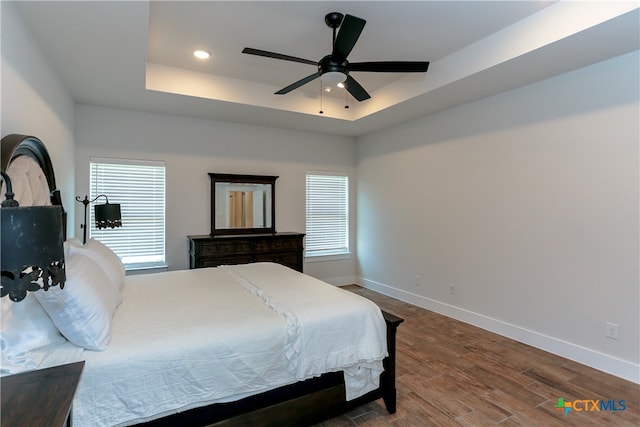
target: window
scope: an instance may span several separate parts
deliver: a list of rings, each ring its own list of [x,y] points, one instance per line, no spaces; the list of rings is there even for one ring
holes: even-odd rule
[[[90,236],[100,241],[112,249],[122,260],[127,270],[160,267],[166,267],[165,254],[165,167],[164,162],[117,160],[104,159],[91,159],[90,168],[90,198],[92,199],[99,195],[106,195],[111,203],[121,203],[122,228],[96,230],[94,220],[94,210],[90,208]],[[100,198],[96,203],[104,203],[104,198]]]
[[[334,175],[314,173],[307,173],[306,178],[306,241],[305,256],[310,257],[349,254],[348,200],[348,175]]]

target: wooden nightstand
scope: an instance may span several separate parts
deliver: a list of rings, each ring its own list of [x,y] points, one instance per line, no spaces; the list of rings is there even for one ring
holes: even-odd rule
[[[20,427],[24,426],[37,427],[54,427],[71,426],[71,405],[85,363],[85,361],[69,364],[7,376],[0,378],[1,396],[1,427]]]

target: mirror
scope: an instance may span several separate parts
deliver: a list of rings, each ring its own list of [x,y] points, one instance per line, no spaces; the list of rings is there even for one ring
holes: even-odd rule
[[[224,174],[209,173],[211,181],[211,235],[230,234],[275,233],[275,181],[278,177],[274,176]]]

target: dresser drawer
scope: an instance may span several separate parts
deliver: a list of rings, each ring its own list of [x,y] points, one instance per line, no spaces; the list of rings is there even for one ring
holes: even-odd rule
[[[211,267],[216,267],[220,265],[227,265],[244,264],[249,263],[254,261],[254,258],[252,254],[246,254],[244,255],[240,255],[228,256],[201,258],[198,260],[196,268]]]
[[[282,251],[283,250],[288,251],[301,249],[302,245],[301,243],[301,239],[279,239],[268,241],[270,240],[261,240],[256,242],[256,252]]]
[[[255,245],[252,241],[240,240],[238,241],[226,242],[218,244],[218,250],[220,255],[231,254],[251,253],[254,252]]]
[[[273,262],[289,266],[294,266],[299,264],[302,259],[300,255],[296,253],[291,253],[283,252],[285,253],[273,254],[258,254],[256,257],[256,262]]]
[[[192,244],[191,253],[193,254],[197,254],[197,256],[202,257],[217,255],[219,251],[217,243],[209,242],[202,242],[198,243]]]
[[[200,242],[196,244],[196,252],[199,252],[200,256],[215,256],[238,253],[250,253],[254,251],[254,244],[249,241],[218,242],[209,241],[207,242]]]

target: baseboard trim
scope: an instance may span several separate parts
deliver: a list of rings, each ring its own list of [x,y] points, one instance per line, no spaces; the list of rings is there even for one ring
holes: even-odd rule
[[[559,339],[455,306],[386,285],[382,283],[360,277],[358,277],[358,284],[366,288],[437,313],[481,328],[517,341],[521,342],[602,371],[640,385],[640,365],[624,360]]]
[[[354,276],[335,276],[337,277],[323,278],[319,278],[322,280],[326,282],[335,286],[344,286],[349,285],[356,284],[356,277]]]

